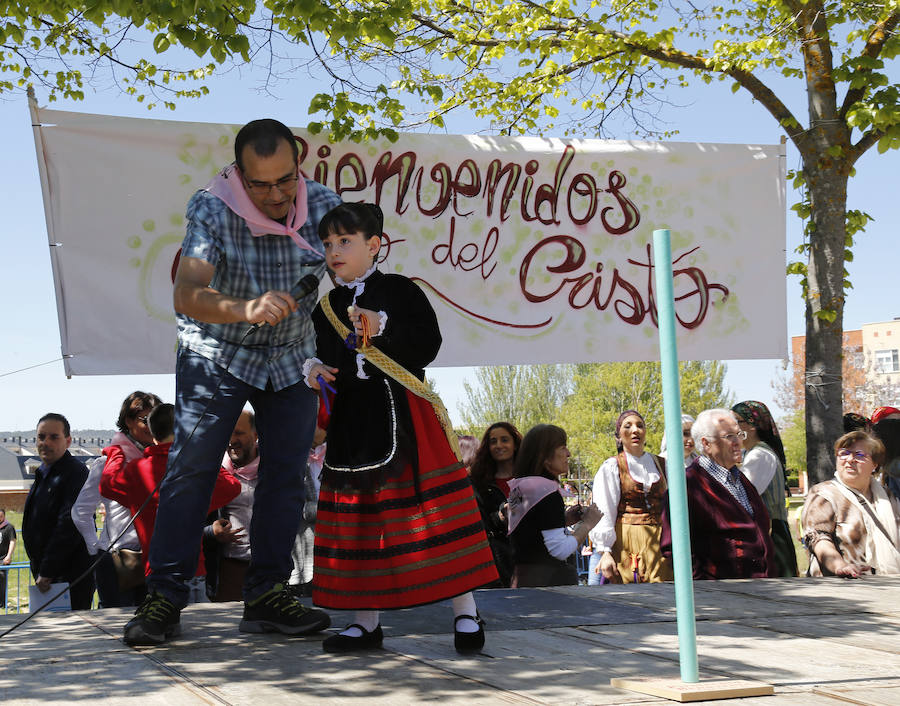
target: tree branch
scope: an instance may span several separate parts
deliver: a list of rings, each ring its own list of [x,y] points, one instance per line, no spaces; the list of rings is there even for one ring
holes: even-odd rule
[[[880,55],[885,43],[900,23],[900,10],[899,8],[881,22],[875,25],[870,33],[865,46],[859,56],[867,58],[876,58]],[[839,112],[839,116],[843,120],[852,106],[864,97],[866,90],[865,86],[848,90]],[[860,73],[871,74],[872,70],[868,67],[860,69]]]

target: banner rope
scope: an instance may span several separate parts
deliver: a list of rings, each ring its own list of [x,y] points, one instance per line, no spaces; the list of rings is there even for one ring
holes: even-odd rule
[[[2,373],[0,373],[0,378],[9,376],[47,365],[74,357],[74,354],[65,354],[60,357],[49,361],[28,366],[20,369]]]

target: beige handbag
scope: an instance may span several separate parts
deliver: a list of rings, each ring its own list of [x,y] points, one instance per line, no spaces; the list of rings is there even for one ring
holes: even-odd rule
[[[143,558],[141,551],[118,548],[110,551],[110,555],[117,574],[119,589],[123,591],[137,587],[145,582],[145,575]]]

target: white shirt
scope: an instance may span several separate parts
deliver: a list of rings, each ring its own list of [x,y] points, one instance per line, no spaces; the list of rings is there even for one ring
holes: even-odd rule
[[[574,553],[578,548],[578,542],[575,536],[567,531],[566,528],[553,528],[555,529],[542,530],[542,538],[545,546],[549,554],[556,559],[564,561]]]
[[[114,547],[109,545],[111,541],[118,537],[131,520],[132,515],[128,509],[114,501],[101,497],[99,487],[103,469],[107,460],[105,456],[101,456],[89,463],[89,474],[71,510],[71,516],[74,524],[84,539],[89,554],[94,555],[101,551],[120,547],[139,551],[141,546],[133,524]],[[103,528],[98,539],[94,516],[97,509],[102,502],[106,512]]]
[[[781,467],[778,459],[774,452],[762,445],[758,445],[749,451],[745,451],[741,468],[742,473],[751,483],[761,496],[770,484],[776,473]]]
[[[222,545],[222,550],[225,557],[247,561],[251,560],[250,537],[250,527],[252,520],[254,496],[257,479],[250,481],[234,475],[241,484],[241,492],[227,505],[223,509],[223,513],[231,524],[231,530],[243,530],[244,536],[236,541]]]
[[[604,552],[610,551],[616,540],[615,527],[621,493],[617,456],[613,456],[604,461],[594,478],[593,487],[593,501],[602,512],[603,516],[597,525],[590,531],[589,535],[595,551]],[[660,474],[651,454],[646,452],[638,459],[625,451],[628,471],[633,480],[647,488],[660,480]]]

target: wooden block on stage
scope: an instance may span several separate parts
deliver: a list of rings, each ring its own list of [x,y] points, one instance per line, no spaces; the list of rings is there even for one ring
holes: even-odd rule
[[[682,682],[680,678],[612,678],[609,683],[614,687],[681,702],[693,702],[709,700],[774,695],[774,686],[765,683],[747,680],[733,679],[708,679],[693,683]]]

